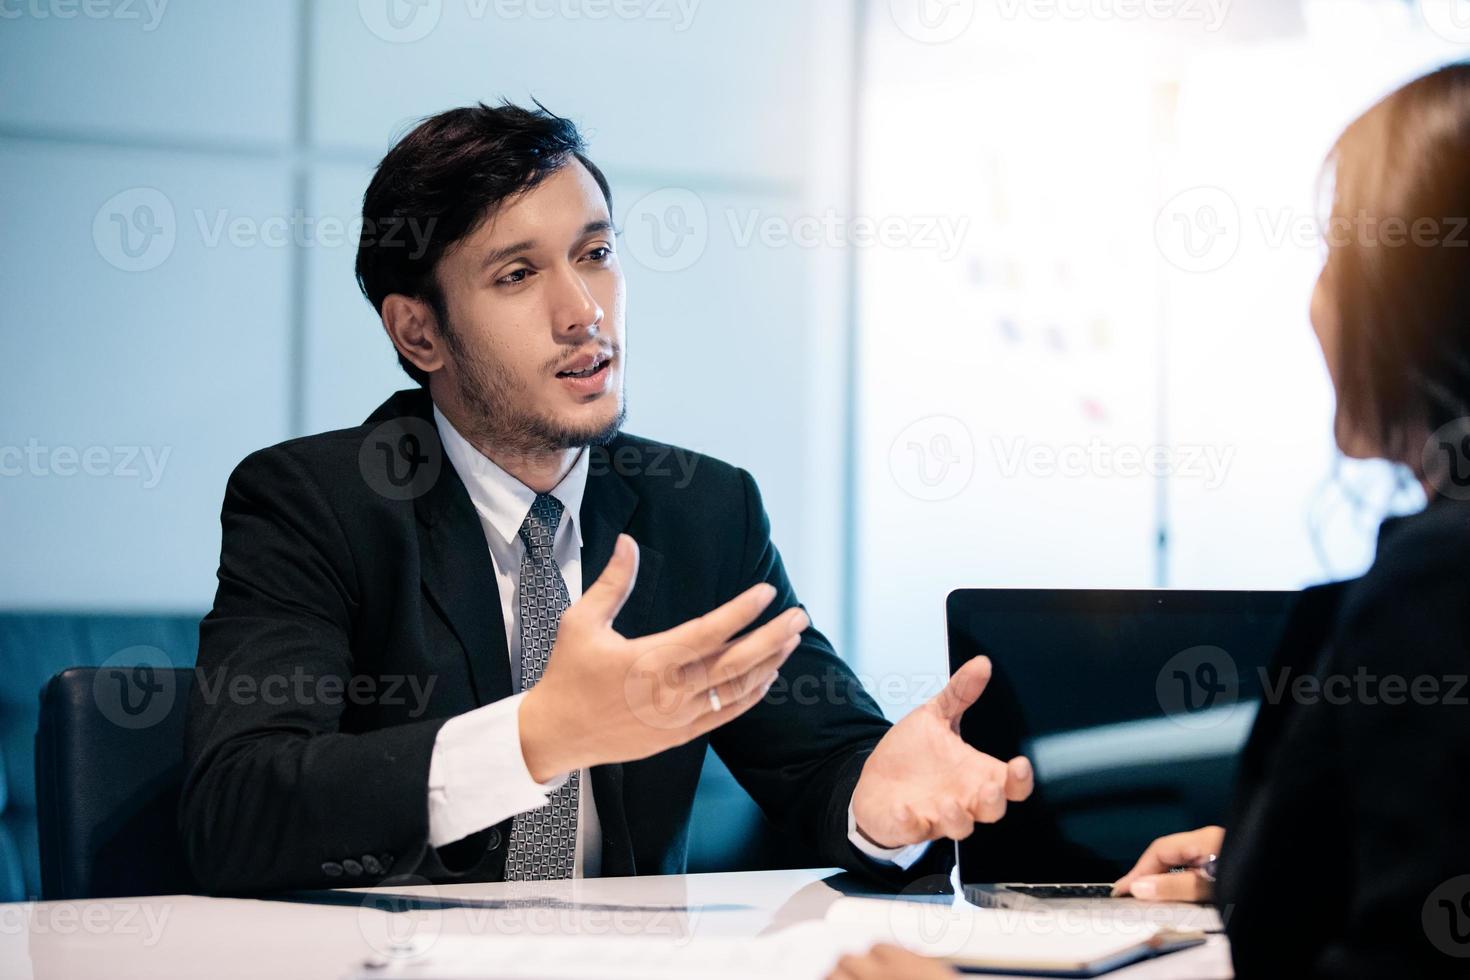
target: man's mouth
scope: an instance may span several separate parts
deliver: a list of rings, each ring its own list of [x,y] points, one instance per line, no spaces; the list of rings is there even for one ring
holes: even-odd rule
[[[611,352],[601,351],[592,355],[587,355],[575,361],[565,369],[557,373],[557,378],[574,378],[581,379],[590,378],[599,374],[606,370],[612,359]]]

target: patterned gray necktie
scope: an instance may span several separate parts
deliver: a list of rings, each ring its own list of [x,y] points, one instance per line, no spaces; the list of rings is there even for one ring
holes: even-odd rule
[[[519,532],[525,546],[519,576],[520,645],[522,690],[527,690],[540,680],[549,658],[561,616],[570,603],[569,594],[554,557],[554,539],[564,506],[550,495],[538,494]],[[573,873],[578,820],[579,772],[572,771],[564,784],[551,793],[546,806],[517,815],[513,820],[507,854],[505,881],[523,881],[569,879]]]

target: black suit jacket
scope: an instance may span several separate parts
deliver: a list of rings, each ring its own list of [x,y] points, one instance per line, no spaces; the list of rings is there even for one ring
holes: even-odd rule
[[[229,479],[222,511],[223,539],[215,604],[201,624],[198,669],[188,728],[180,827],[193,870],[204,887],[219,893],[292,887],[371,885],[418,877],[434,882],[501,879],[511,820],[436,851],[428,842],[427,777],[434,740],[444,720],[513,693],[497,585],[482,528],[463,484],[442,451],[426,391],[396,393],[361,426],[297,439],[249,455]],[[846,810],[864,760],[889,724],[821,633],[810,628],[763,703],[710,735],[641,761],[592,768],[590,783],[603,831],[602,870],[608,876],[683,872],[691,807],[707,744],[712,746],[777,827],[810,845],[812,865],[839,865],[891,878],[847,843]],[[797,604],[752,477],[726,463],[627,435],[593,452],[582,510],[584,585],[602,573],[620,531],[631,534],[642,548],[639,578],[614,627],[629,637],[661,631],[707,611],[761,580],[778,590],[762,622]],[[940,864],[953,849],[936,846],[931,857]]]
[[[1361,580],[1309,592],[1305,601],[1323,607],[1327,637],[1285,644],[1267,677],[1265,701],[1242,756],[1238,792],[1221,859],[1218,893],[1239,977],[1414,977],[1467,975],[1470,961],[1448,955],[1446,947],[1470,955],[1470,878],[1455,886],[1451,880],[1470,873],[1470,657],[1470,503],[1441,498],[1417,515],[1384,522],[1374,566]]]

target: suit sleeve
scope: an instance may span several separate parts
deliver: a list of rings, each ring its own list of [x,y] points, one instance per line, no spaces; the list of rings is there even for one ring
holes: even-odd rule
[[[350,644],[357,593],[353,561],[343,530],[322,492],[288,450],[279,447],[250,455],[230,477],[222,510],[222,545],[215,605],[201,623],[199,655],[187,726],[184,782],[178,818],[186,854],[196,879],[210,892],[239,893],[284,888],[379,884],[388,875],[411,874],[422,860],[428,842],[427,786],[430,757],[442,717],[355,735],[339,730],[345,694],[356,672]]]
[[[1449,954],[1463,955],[1470,931],[1470,835],[1470,780],[1470,709],[1466,684],[1470,607],[1466,606],[1464,572],[1448,568],[1422,574],[1364,602],[1339,635],[1322,680],[1322,698],[1334,718],[1333,736],[1348,777],[1348,800],[1327,801],[1323,818],[1347,822],[1351,852],[1340,857],[1352,866],[1353,887],[1345,921],[1321,953],[1313,973],[1326,977],[1462,976],[1466,961]],[[1300,880],[1310,887],[1310,874]]]
[[[954,849],[937,842],[909,869],[870,860],[848,840],[848,809],[864,763],[890,723],[822,633],[810,626],[764,700],[745,714],[711,733],[711,744],[733,774],[780,831],[794,835],[813,850],[811,864],[835,865],[858,872],[898,887],[926,876],[946,874]],[[763,581],[776,588],[776,598],[751,629],[800,604],[770,535],[770,525],[754,480],[741,469],[745,522],[740,579],[731,594]]]

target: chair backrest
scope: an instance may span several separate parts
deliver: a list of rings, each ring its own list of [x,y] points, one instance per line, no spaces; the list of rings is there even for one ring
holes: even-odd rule
[[[43,690],[36,742],[37,800],[43,898],[48,900],[186,893],[198,890],[187,868],[177,828],[177,809],[183,774],[184,725],[193,679],[192,670],[141,665],[131,667],[71,668],[54,675]]]

